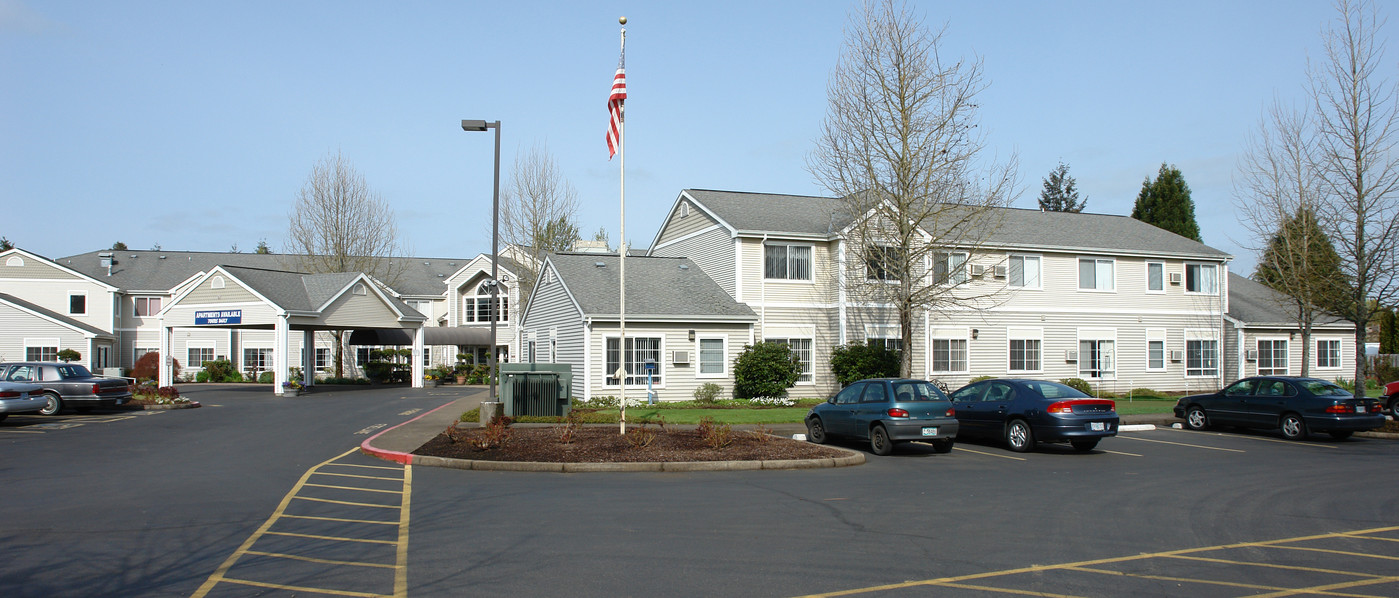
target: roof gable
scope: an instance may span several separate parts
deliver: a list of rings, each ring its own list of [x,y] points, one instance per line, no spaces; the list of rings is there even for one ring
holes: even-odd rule
[[[628,318],[685,318],[736,321],[753,321],[757,316],[746,304],[738,303],[688,258],[673,258],[629,256],[626,261],[626,314]],[[620,258],[615,254],[565,254],[551,254],[548,260],[585,317],[616,318],[620,311]]]

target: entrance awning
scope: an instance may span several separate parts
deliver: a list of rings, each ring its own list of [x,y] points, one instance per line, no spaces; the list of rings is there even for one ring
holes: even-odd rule
[[[488,346],[492,345],[489,328],[463,327],[425,327],[425,345],[445,345]],[[401,329],[355,329],[350,336],[349,345],[372,345],[405,346],[413,344],[412,331]]]

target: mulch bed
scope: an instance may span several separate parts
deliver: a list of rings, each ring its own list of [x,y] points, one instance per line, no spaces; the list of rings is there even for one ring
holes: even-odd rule
[[[485,428],[462,428],[452,434],[440,434],[413,452],[419,455],[475,460],[568,463],[725,461],[805,459],[843,457],[843,452],[807,442],[772,436],[760,437],[752,432],[734,430],[732,443],[722,448],[712,448],[695,430],[670,428],[664,431],[651,425],[646,428],[656,436],[646,447],[635,447],[619,433],[618,426],[584,427],[577,430],[575,440],[569,444],[560,441],[564,426],[542,427],[525,427],[511,426],[503,446],[478,451],[468,439],[487,433]],[[629,434],[638,427],[628,426]]]

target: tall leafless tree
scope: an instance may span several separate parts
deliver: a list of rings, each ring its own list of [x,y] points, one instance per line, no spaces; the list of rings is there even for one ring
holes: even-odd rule
[[[898,0],[868,0],[847,26],[843,51],[827,85],[828,108],[817,146],[807,166],[821,184],[843,201],[841,221],[852,222],[847,233],[846,292],[869,305],[896,312],[904,348],[913,348],[913,331],[918,315],[979,302],[990,295],[963,273],[998,225],[997,207],[1008,205],[1016,191],[1016,158],[982,169],[983,136],[978,131],[976,96],[986,88],[980,59],[945,59],[942,50],[944,29],[929,30],[918,15]],[[912,375],[912,350],[902,354],[901,374]]]
[[[567,251],[579,237],[577,221],[579,207],[576,189],[564,176],[546,145],[537,142],[529,151],[517,154],[511,173],[501,194],[500,211],[500,227],[503,242],[527,249],[534,263],[520,263],[525,272],[519,272],[520,302],[527,303],[534,281],[536,264],[545,252]]]
[[[317,162],[298,193],[294,208],[288,216],[289,226],[284,249],[290,265],[309,273],[363,272],[388,285],[395,283],[402,266],[402,248],[398,239],[394,213],[378,193],[370,188],[363,175],[338,151]],[[336,341],[335,376],[343,378],[344,366],[345,330],[332,331]]]
[[[1356,365],[1356,396],[1363,396],[1366,332],[1377,305],[1393,305],[1396,293],[1396,250],[1399,246],[1399,154],[1395,152],[1399,137],[1399,103],[1394,82],[1389,78],[1380,29],[1385,22],[1372,2],[1337,1],[1338,18],[1323,34],[1325,59],[1309,68],[1308,76],[1311,99],[1314,103],[1318,144],[1316,165],[1324,183],[1319,215],[1337,249],[1352,287],[1340,314],[1356,325],[1355,337]]]
[[[1235,203],[1244,225],[1256,240],[1251,247],[1259,256],[1258,270],[1253,277],[1281,294],[1283,307],[1292,312],[1302,332],[1302,376],[1310,375],[1312,329],[1324,306],[1334,305],[1343,285],[1331,275],[1336,274],[1335,253],[1324,233],[1316,224],[1315,215],[1321,196],[1322,181],[1315,168],[1316,146],[1308,112],[1287,108],[1275,101],[1256,132],[1249,139],[1247,149],[1239,164],[1239,177],[1235,182]]]

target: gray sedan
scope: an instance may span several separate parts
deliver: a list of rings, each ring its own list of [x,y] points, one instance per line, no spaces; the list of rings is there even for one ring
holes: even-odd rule
[[[45,362],[0,363],[0,378],[7,382],[27,382],[41,386],[45,404],[38,412],[43,415],[56,415],[66,406],[71,406],[83,411],[99,406],[112,406],[125,403],[132,398],[132,391],[125,379],[94,376],[86,367],[78,364]]]
[[[13,413],[28,413],[39,412],[46,405],[46,400],[42,393],[42,387],[34,384],[20,383],[0,382],[0,422]]]

